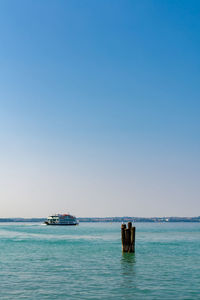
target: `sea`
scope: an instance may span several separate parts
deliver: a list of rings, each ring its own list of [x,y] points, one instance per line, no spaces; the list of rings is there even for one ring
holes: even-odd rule
[[[200,223],[136,223],[136,252],[123,254],[121,250],[121,223],[81,223],[77,226],[48,226],[38,223],[0,223],[0,299],[38,299],[53,299],[57,300],[62,299],[200,299]]]

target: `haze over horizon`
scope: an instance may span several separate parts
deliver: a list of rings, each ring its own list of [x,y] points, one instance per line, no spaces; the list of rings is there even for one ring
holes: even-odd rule
[[[1,39],[0,56],[0,142],[0,217],[44,217],[52,213],[69,212],[80,217],[133,216],[137,217],[168,216],[200,216],[199,186],[200,178],[200,138],[200,97],[199,81],[200,75],[200,1],[167,1],[145,0],[85,1],[23,0],[19,1],[4,0],[0,1],[0,35]]]

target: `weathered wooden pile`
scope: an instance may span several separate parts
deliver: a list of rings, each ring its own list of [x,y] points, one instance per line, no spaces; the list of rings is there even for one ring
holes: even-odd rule
[[[128,222],[128,228],[126,228],[126,224],[122,224],[121,227],[121,232],[122,248],[122,252],[126,252],[131,253],[135,252],[135,232],[136,228],[133,226],[132,228],[132,222]]]

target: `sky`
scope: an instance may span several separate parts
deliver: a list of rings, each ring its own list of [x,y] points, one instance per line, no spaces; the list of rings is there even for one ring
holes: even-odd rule
[[[136,216],[150,217],[157,216],[200,216],[199,186],[200,178],[200,99],[200,1],[156,0],[78,0],[0,0],[0,217],[45,217],[53,213],[69,212],[79,217]]]

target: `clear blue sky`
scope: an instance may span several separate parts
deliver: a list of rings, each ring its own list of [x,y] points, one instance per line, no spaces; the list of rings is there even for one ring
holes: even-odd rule
[[[200,177],[200,140],[199,136],[200,128],[200,1],[175,1],[113,0],[107,1],[77,0],[0,0],[0,7],[0,164],[0,217],[33,217],[45,216],[51,213],[68,211],[78,216],[191,216],[200,215],[199,187]]]

